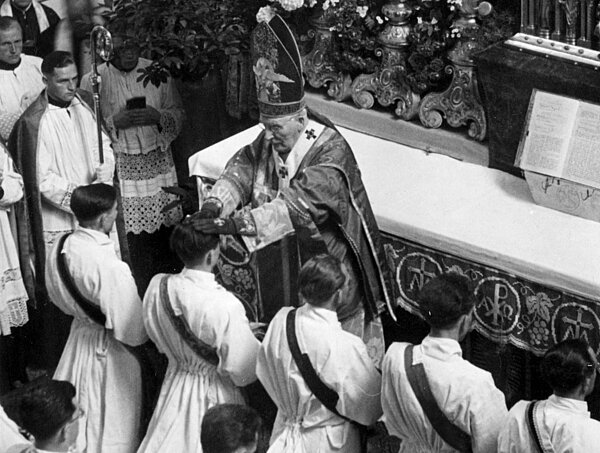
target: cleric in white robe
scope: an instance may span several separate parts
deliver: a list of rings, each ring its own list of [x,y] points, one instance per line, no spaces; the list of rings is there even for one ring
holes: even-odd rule
[[[158,274],[152,280],[144,297],[144,322],[149,335],[159,350],[168,357],[168,366],[158,401],[145,438],[138,452],[202,452],[200,438],[201,421],[206,411],[217,404],[230,403],[245,404],[241,388],[256,380],[255,367],[259,343],[253,335],[242,303],[232,294],[218,284],[212,271],[219,256],[219,239],[217,235],[208,235],[195,230],[194,220],[199,216],[197,212],[175,227],[170,240],[171,247],[186,267],[178,274]]]
[[[342,302],[341,297],[349,276],[338,259],[330,255],[319,255],[306,262],[299,274],[300,299],[305,304],[296,310],[295,327],[298,345],[302,353],[307,354],[314,369],[323,383],[337,394],[336,414],[327,408],[309,388],[293,358],[287,339],[286,322],[292,307],[282,308],[272,320],[259,352],[257,367],[258,378],[277,406],[278,411],[270,442],[269,453],[321,453],[332,452],[361,453],[361,441],[359,429],[347,419],[363,425],[372,425],[381,415],[380,392],[381,378],[369,356],[365,345],[359,337],[343,330],[336,314],[336,305]]]
[[[582,340],[566,340],[549,349],[541,362],[541,373],[553,390],[553,394],[548,399],[539,401],[519,401],[509,412],[508,421],[500,433],[498,440],[498,453],[526,453],[540,451],[539,445],[546,452],[563,452],[580,453],[600,451],[600,422],[591,418],[585,398],[591,394],[594,388],[598,363],[595,355],[589,346]]]
[[[104,162],[101,162],[97,137],[97,127],[90,93],[77,90],[78,74],[73,58],[69,53],[55,51],[46,56],[41,67],[46,88],[26,110],[16,123],[9,139],[8,148],[24,180],[24,208],[18,211],[17,221],[19,225],[19,248],[22,274],[34,309],[29,312],[34,325],[43,325],[32,338],[33,345],[29,362],[34,368],[53,369],[56,365],[68,334],[68,321],[49,303],[45,282],[45,267],[46,255],[58,237],[75,229],[76,220],[70,208],[70,200],[73,190],[78,186],[98,182],[112,184],[114,169],[114,160],[109,137],[102,133]]]
[[[421,367],[425,375],[419,382],[427,382],[433,399],[443,416],[443,423],[466,441],[474,453],[495,453],[498,433],[506,421],[507,411],[504,395],[495,385],[490,373],[473,365],[462,357],[462,351],[459,343],[471,329],[475,301],[467,277],[449,273],[436,277],[424,285],[419,296],[419,302],[430,326],[430,333],[419,346],[406,343],[395,343],[390,346],[384,360],[382,372],[382,393],[381,398],[384,415],[383,420],[390,434],[401,439],[400,453],[455,452],[461,450],[450,445],[450,439],[443,439],[433,427],[430,419],[431,413],[426,414],[410,383],[405,365],[406,347],[412,347],[412,361],[408,366]]]
[[[21,27],[16,19],[3,15],[0,19],[0,43],[2,47],[0,51],[0,137],[7,141],[15,123],[28,106],[34,101],[44,88],[41,70],[42,59],[38,57],[22,54],[23,40],[23,35]]]
[[[19,327],[27,323],[28,319],[27,303],[28,297],[21,274],[18,256],[9,216],[13,205],[23,197],[23,182],[21,176],[15,171],[13,163],[3,145],[0,143],[0,280],[2,284],[0,288],[0,335],[11,335],[11,327]],[[11,367],[11,363],[3,363],[2,366]]]
[[[134,280],[128,265],[117,257],[113,243],[108,236],[117,214],[116,188],[105,184],[94,184],[74,189],[70,207],[79,220],[79,227],[63,241],[59,240],[48,256],[46,281],[51,299],[64,313],[73,317],[70,334],[54,376],[57,380],[67,380],[75,385],[80,405],[86,414],[81,419],[79,447],[85,447],[87,453],[134,453],[139,445],[142,390],[140,365],[128,348],[143,344],[148,338],[143,324],[142,305]],[[69,285],[75,286],[82,297],[77,297]],[[61,269],[59,258],[63,259],[65,267]],[[70,276],[70,280],[64,277],[64,271]]]

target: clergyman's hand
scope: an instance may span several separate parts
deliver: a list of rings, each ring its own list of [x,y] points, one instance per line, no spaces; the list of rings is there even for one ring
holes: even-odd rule
[[[222,203],[217,199],[208,197],[203,203],[198,215],[200,218],[209,219],[213,219],[219,217],[222,209]]]
[[[118,129],[125,129],[130,128],[135,126],[130,115],[131,111],[127,110],[122,110],[113,116],[113,122],[114,126]]]
[[[138,126],[158,125],[160,122],[161,115],[159,111],[152,107],[145,107],[147,108],[130,110],[130,114],[133,125]]]
[[[229,235],[233,235],[237,234],[251,236],[256,235],[256,229],[252,220],[239,217],[231,218],[223,218],[209,219],[198,216],[193,221],[195,231],[196,230],[208,234]]]
[[[206,234],[219,234],[217,235],[237,234],[237,228],[234,219],[230,218],[226,219],[216,218],[217,219],[211,218],[209,219],[201,218],[194,221],[194,230],[202,232]]]

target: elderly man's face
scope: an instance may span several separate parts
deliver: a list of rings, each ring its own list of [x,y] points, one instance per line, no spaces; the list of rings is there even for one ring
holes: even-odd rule
[[[280,154],[286,154],[290,152],[300,136],[304,128],[304,124],[301,118],[294,115],[280,118],[269,118],[261,117],[261,122],[265,128],[265,138],[271,141],[272,146],[275,151]]]
[[[120,35],[113,36],[114,56],[114,64],[120,69],[126,71],[131,71],[137,66],[140,55],[140,49],[138,41],[134,38]]]
[[[20,61],[20,57],[23,45],[21,28],[18,24],[14,24],[8,29],[0,32],[0,61],[9,64],[16,64]]]

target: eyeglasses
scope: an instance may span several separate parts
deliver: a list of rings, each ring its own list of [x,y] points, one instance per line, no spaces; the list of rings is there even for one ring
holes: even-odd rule
[[[140,45],[137,39],[127,39],[115,45],[114,46],[114,51],[116,52],[131,51],[136,51],[140,50]]]

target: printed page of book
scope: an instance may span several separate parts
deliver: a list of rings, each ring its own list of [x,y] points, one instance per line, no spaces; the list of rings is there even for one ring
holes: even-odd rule
[[[557,177],[562,177],[564,165],[567,159],[570,138],[577,113],[579,104],[578,100],[537,90],[533,90],[531,98],[524,132],[516,159],[516,165],[522,169]]]
[[[575,120],[575,124],[572,132],[568,155],[565,164],[562,176],[566,179],[591,186],[596,188],[600,188],[600,105],[593,104],[581,101]]]

